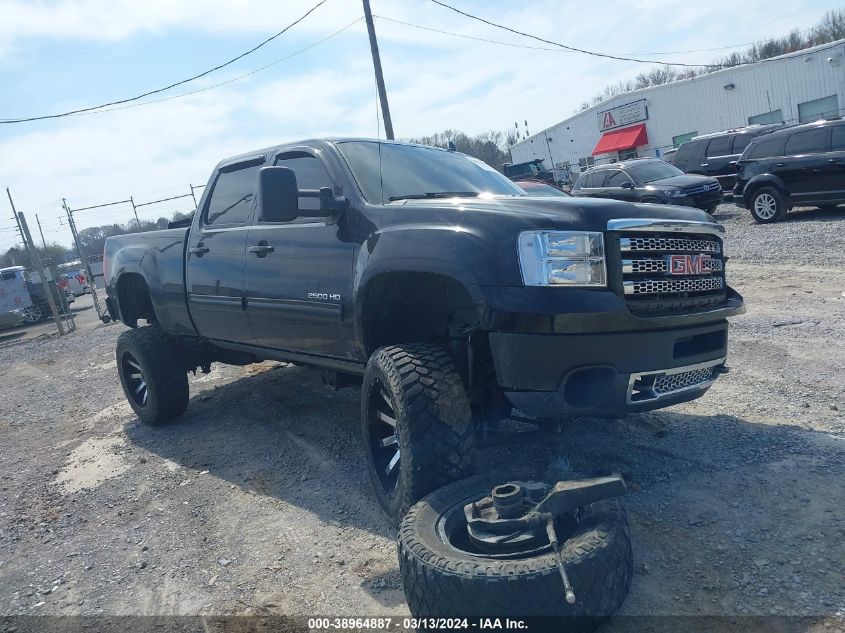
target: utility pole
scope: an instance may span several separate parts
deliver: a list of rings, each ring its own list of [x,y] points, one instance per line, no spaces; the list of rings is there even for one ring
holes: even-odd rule
[[[61,289],[59,289],[58,282],[60,275],[58,268],[52,258],[48,256],[46,240],[44,236],[43,231],[37,212],[35,215],[44,251],[45,258],[53,279],[56,283],[59,290],[64,312],[64,320],[68,328],[68,332],[75,331],[76,328],[73,314],[69,307],[66,298],[61,295]]]
[[[198,209],[198,206],[197,199],[195,195],[195,187],[191,184],[189,182],[189,186],[191,191],[191,195],[195,205],[195,211],[199,210]]]
[[[129,200],[131,204],[136,220],[136,222],[139,232],[141,228],[140,222],[138,218],[136,206],[134,202],[134,200],[132,196],[131,195]]]
[[[8,186],[6,189],[11,208],[13,212],[13,216],[16,222],[17,227],[22,243],[26,249],[26,243],[20,221],[19,221],[14,203]]]
[[[23,213],[17,214],[29,253],[33,268],[39,273],[43,291],[45,295],[60,335],[64,335],[65,331],[58,311],[53,292],[36,249],[32,241],[32,238]],[[57,291],[60,291],[58,285],[58,280],[54,279]]]
[[[62,203],[63,207],[67,214],[69,226],[71,230],[80,259],[85,266],[92,294],[95,309],[101,320],[105,317],[101,307],[98,298],[95,280],[90,265],[89,260],[84,255],[76,228],[71,209],[67,205],[64,197]]]
[[[41,238],[45,254],[45,258],[47,254],[47,246],[46,241],[44,237],[43,231],[38,214],[36,213],[35,215]]]
[[[386,92],[379,52],[369,0],[363,0],[363,5],[368,32],[379,98],[383,117],[386,136],[387,140],[394,140],[394,135],[391,117]]]

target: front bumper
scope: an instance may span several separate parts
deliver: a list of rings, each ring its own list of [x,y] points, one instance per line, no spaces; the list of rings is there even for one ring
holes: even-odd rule
[[[686,196],[681,198],[669,199],[671,204],[681,204],[685,206],[707,210],[719,204],[723,201],[723,195],[721,190],[717,190],[712,192],[707,192],[690,196]]]
[[[491,332],[490,342],[498,383],[512,405],[524,413],[539,417],[557,417],[567,415],[611,415],[652,410],[701,397],[723,371],[727,350],[727,322],[723,320],[709,325],[655,331],[569,334],[539,334]]]

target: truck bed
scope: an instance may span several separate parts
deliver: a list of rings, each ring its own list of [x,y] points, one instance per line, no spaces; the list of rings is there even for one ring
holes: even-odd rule
[[[187,307],[185,281],[185,249],[189,228],[174,228],[163,230],[121,235],[107,238],[104,255],[104,273],[107,286],[113,284],[115,279],[126,273],[138,273],[146,280],[158,321],[166,331],[176,334],[196,334]]]

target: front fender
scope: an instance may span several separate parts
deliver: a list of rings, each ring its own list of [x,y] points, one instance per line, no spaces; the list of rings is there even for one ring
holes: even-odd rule
[[[451,278],[461,284],[475,303],[483,303],[482,287],[488,285],[500,285],[502,278],[502,263],[496,255],[496,251],[477,231],[460,227],[428,226],[416,224],[412,226],[394,226],[374,232],[362,245],[354,264],[353,281],[353,296],[354,328],[357,340],[363,341],[363,302],[368,282],[385,273],[407,272],[436,274]]]

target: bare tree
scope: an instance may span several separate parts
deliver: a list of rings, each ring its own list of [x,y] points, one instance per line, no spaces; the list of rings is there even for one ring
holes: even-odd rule
[[[817,25],[808,32],[803,34],[796,30],[783,37],[769,39],[752,44],[743,52],[732,52],[712,65],[698,69],[690,68],[678,69],[668,66],[657,66],[637,75],[633,81],[626,81],[607,86],[601,93],[593,98],[591,104],[595,105],[615,96],[638,89],[665,84],[682,79],[688,79],[718,70],[756,62],[845,38],[845,8],[827,11]],[[588,109],[589,105],[585,101],[581,106],[581,110]]]

